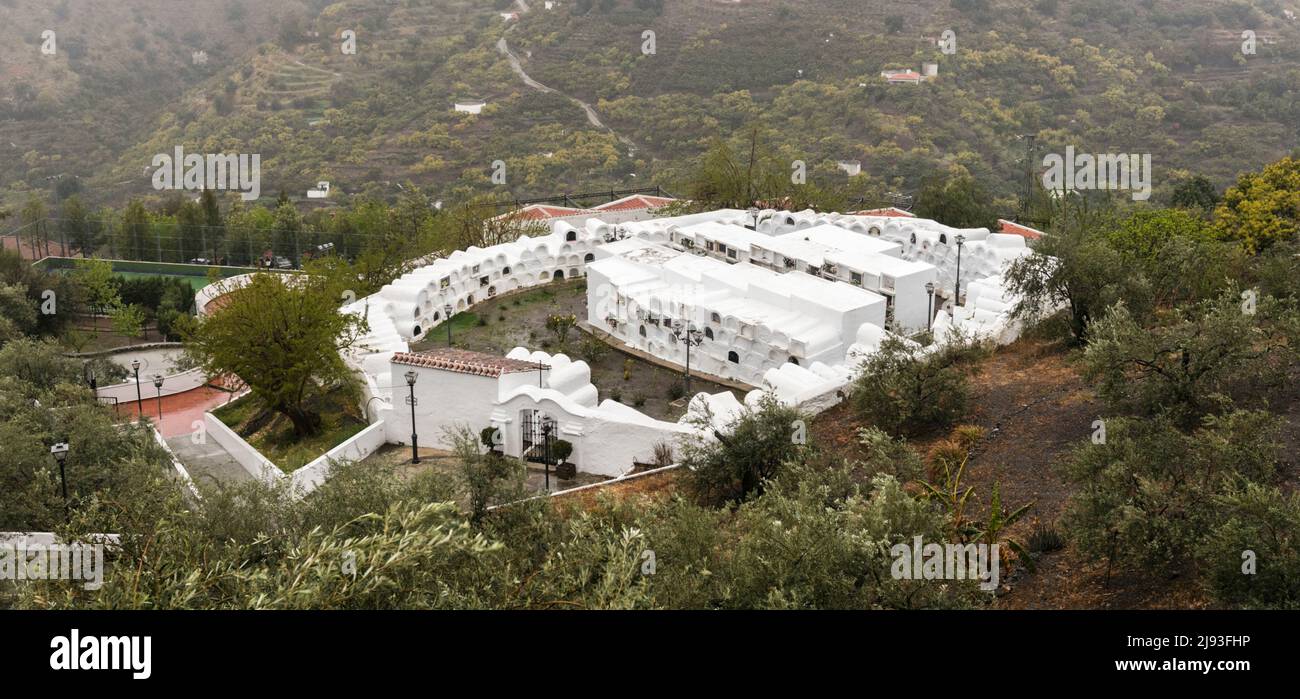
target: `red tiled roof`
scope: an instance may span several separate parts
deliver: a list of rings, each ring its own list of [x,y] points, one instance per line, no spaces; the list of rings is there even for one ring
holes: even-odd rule
[[[1045,234],[1041,231],[1010,221],[997,219],[1000,227],[999,232],[1004,233],[1020,235],[1028,240],[1033,240],[1041,238]]]
[[[528,220],[545,220],[570,216],[585,213],[587,210],[575,208],[533,204],[520,209],[503,214],[495,218],[514,218]]]
[[[915,217],[915,214],[895,207],[888,207],[883,208],[850,212],[849,215],[870,216],[895,217]]]
[[[539,370],[539,364],[531,362],[466,350],[449,348],[442,348],[412,353],[395,353],[390,361],[395,364],[432,368],[461,373],[492,377],[499,377],[505,374],[529,372]],[[543,364],[541,368],[550,368]]]
[[[628,211],[658,208],[670,204],[676,200],[671,198],[641,195],[634,195],[594,207],[594,210],[603,211]]]

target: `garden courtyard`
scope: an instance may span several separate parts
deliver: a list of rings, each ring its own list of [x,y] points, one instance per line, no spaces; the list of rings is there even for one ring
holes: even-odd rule
[[[571,279],[522,290],[480,302],[471,309],[454,316],[451,322],[451,346],[501,356],[519,346],[552,354],[563,353],[575,360],[585,360],[591,368],[592,382],[598,389],[602,400],[609,398],[633,407],[655,419],[674,421],[686,413],[686,402],[683,372],[663,367],[609,345],[577,326],[572,327],[563,340],[546,326],[552,316],[572,316],[580,320],[586,317],[586,279]],[[447,329],[445,324],[430,331],[423,340],[411,344],[412,352],[447,346]],[[745,392],[693,376],[690,391],[714,393],[732,390],[741,401]]]

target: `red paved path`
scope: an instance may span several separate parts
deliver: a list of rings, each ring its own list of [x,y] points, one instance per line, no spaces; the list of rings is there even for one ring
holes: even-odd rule
[[[149,398],[146,390],[143,402],[143,409],[146,416],[153,420],[163,437],[167,438],[189,434],[197,430],[193,422],[202,422],[204,413],[227,403],[235,394],[205,386],[193,390],[169,396],[165,396],[161,399],[162,421],[158,423],[159,404],[157,398]],[[127,403],[119,403],[117,409],[120,415],[133,418],[139,414],[140,406],[135,400]]]

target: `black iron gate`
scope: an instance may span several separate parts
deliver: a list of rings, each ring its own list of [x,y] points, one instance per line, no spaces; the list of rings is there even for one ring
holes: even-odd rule
[[[521,426],[522,440],[522,455],[525,460],[549,464],[550,446],[554,441],[556,432],[556,423],[554,419],[538,410],[524,410],[522,416]]]

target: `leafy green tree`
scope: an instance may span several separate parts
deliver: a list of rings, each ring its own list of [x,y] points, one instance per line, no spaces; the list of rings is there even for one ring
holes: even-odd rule
[[[29,195],[21,210],[20,219],[31,250],[36,256],[48,256],[48,232],[47,221],[48,213],[44,201],[34,194]]]
[[[1107,308],[1125,298],[1132,309],[1150,309],[1150,291],[1145,280],[1126,264],[1122,254],[1111,246],[1099,229],[1084,225],[1067,225],[1054,229],[1052,235],[1036,241],[1031,254],[1018,259],[1008,266],[1004,276],[1009,290],[1019,299],[1012,311],[1013,316],[1028,322],[1037,322],[1063,309],[1072,339],[1077,343],[1086,342],[1091,323],[1105,314]]]
[[[176,214],[177,224],[177,236],[180,247],[180,260],[187,263],[192,259],[209,256],[207,252],[204,211],[198,203],[187,200],[181,204]]]
[[[1202,219],[1183,210],[1169,209],[1147,209],[1136,211],[1105,232],[1107,243],[1124,256],[1126,267],[1142,273],[1152,292],[1151,305],[1159,307],[1175,303],[1192,302],[1218,295],[1227,287],[1229,280],[1243,278],[1247,267],[1246,256],[1239,246],[1219,240],[1215,231]]]
[[[96,227],[90,219],[89,212],[82,203],[78,195],[73,195],[62,201],[61,212],[60,230],[66,241],[85,256],[94,254],[99,244]]]
[[[1216,189],[1206,176],[1197,174],[1179,183],[1173,191],[1171,202],[1174,207],[1197,210],[1204,212],[1212,211],[1218,203],[1220,198]]]
[[[97,315],[113,312],[121,303],[118,288],[115,282],[112,264],[106,260],[92,258],[75,260],[72,277],[74,282],[78,287],[85,302],[90,307],[91,313]],[[98,325],[96,321],[95,329],[98,333]]]
[[[1300,609],[1300,494],[1284,495],[1278,488],[1254,483],[1246,483],[1241,489],[1219,496],[1217,504],[1222,513],[1220,521],[1200,544],[1197,559],[1203,571],[1206,588],[1221,605],[1247,608]]]
[[[1228,188],[1214,213],[1215,226],[1224,236],[1237,241],[1250,252],[1256,252],[1278,242],[1293,240],[1300,229],[1300,159],[1288,157],[1264,167],[1263,171],[1241,174],[1234,185]]]
[[[141,260],[152,259],[155,255],[156,239],[152,231],[150,217],[142,202],[137,199],[132,199],[122,213],[121,230],[122,243],[119,248],[127,259]]]
[[[26,286],[7,284],[0,282],[0,345],[17,337],[34,334],[38,326],[38,309],[36,303],[28,296]]]
[[[201,194],[199,203],[203,213],[203,223],[209,248],[215,250],[219,248],[224,237],[223,221],[219,203],[213,190],[205,189]]]
[[[113,309],[111,316],[111,321],[114,332],[120,335],[130,338],[137,338],[141,336],[144,330],[146,319],[146,314],[143,308],[137,305],[131,304],[129,305],[120,305]]]
[[[920,349],[905,339],[890,336],[882,344],[879,350],[868,357],[854,386],[852,401],[857,412],[866,421],[892,434],[913,434],[948,427],[965,413],[969,397],[968,373],[976,359],[986,351],[979,344],[951,343],[930,354],[923,354]]]
[[[992,205],[992,195],[973,177],[968,174],[929,175],[923,180],[916,202],[916,215],[925,218],[930,218],[951,226],[962,228],[986,227],[996,229],[997,214]]]
[[[180,331],[188,352],[210,376],[233,374],[248,384],[254,399],[267,409],[282,414],[291,421],[299,438],[315,434],[321,429],[321,416],[314,406],[316,398],[329,390],[344,390],[352,386],[352,374],[340,356],[367,330],[363,317],[339,313],[339,302],[324,281],[310,276],[259,273],[248,285],[229,295],[230,302],[216,314],[184,323]]]
[[[1266,412],[1235,411],[1221,416],[1207,416],[1198,429],[1188,435],[1168,418],[1106,418],[1104,444],[1087,441],[1075,447],[1064,467],[1065,477],[1078,489],[1069,502],[1063,522],[1077,548],[1087,556],[1123,565],[1174,572],[1184,568],[1206,534],[1220,521],[1221,508],[1216,505],[1219,497],[1231,492],[1233,482],[1266,482],[1274,475],[1279,446],[1275,441],[1279,419]]]
[[[794,210],[810,208],[821,211],[844,210],[849,202],[849,190],[839,191],[810,183],[796,184],[793,180],[792,164],[798,157],[784,157],[773,149],[760,134],[757,128],[749,129],[745,142],[735,146],[723,139],[716,139],[699,159],[697,167],[682,187],[697,209],[735,208],[747,209],[753,206]]]
[[[1257,300],[1254,308],[1237,293],[1227,292],[1219,298],[1169,312],[1152,328],[1139,323],[1122,303],[1091,327],[1089,344],[1084,353],[1084,373],[1113,411],[1142,415],[1165,412],[1184,420],[1221,408],[1224,398],[1261,398],[1285,384],[1294,360],[1300,317],[1294,309],[1267,296]]]
[[[30,338],[23,338],[9,343],[0,350],[0,376],[15,380],[31,390],[52,392],[60,383],[75,383],[81,380],[81,364],[72,358],[64,357],[57,345],[49,341]]]
[[[300,255],[304,228],[302,218],[296,207],[291,203],[286,201],[277,207],[274,214],[273,249],[275,254],[297,262]]]
[[[679,451],[687,485],[700,501],[713,505],[742,500],[763,492],[766,481],[776,475],[783,464],[798,457],[807,447],[802,437],[806,437],[805,417],[795,408],[782,405],[772,394],[765,394],[755,406],[747,406],[726,425],[714,425],[714,416],[705,411],[690,418],[691,424],[708,431],[709,437],[690,437],[684,439]]]

